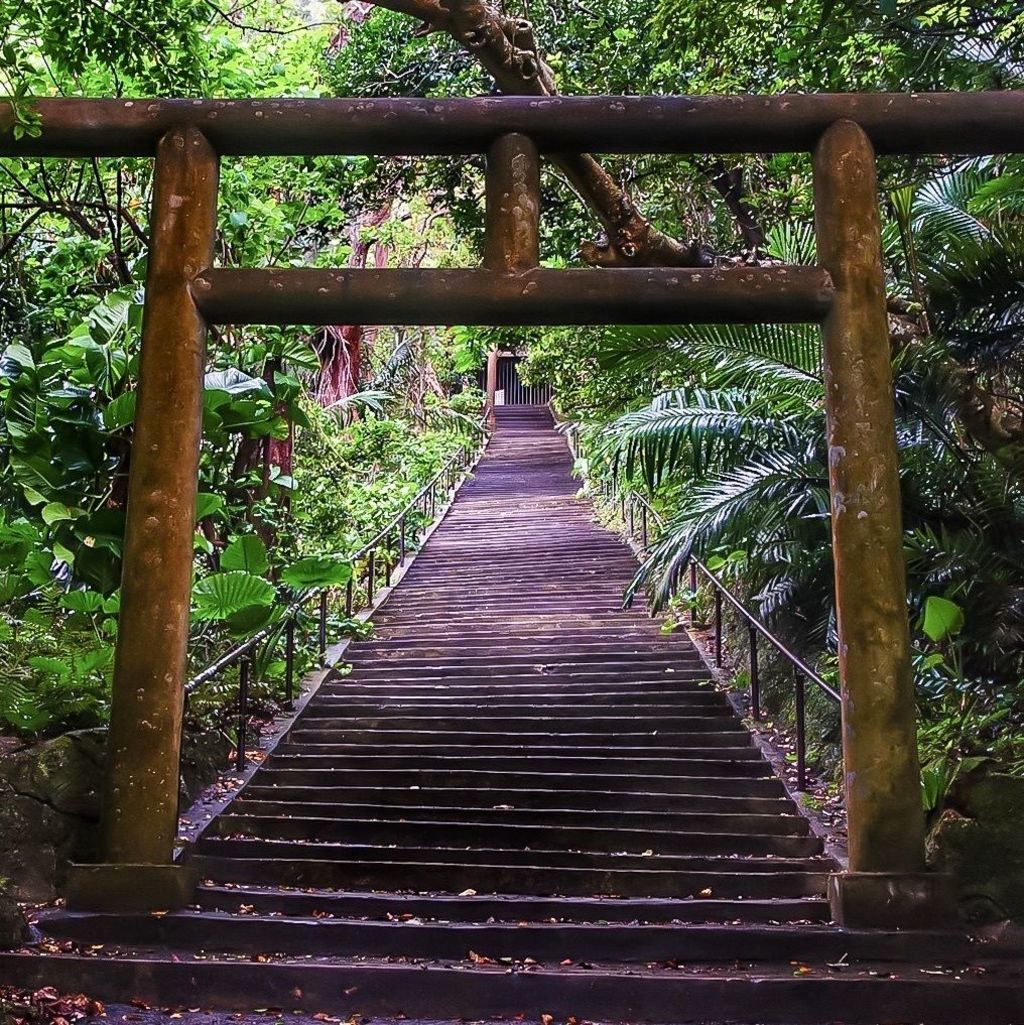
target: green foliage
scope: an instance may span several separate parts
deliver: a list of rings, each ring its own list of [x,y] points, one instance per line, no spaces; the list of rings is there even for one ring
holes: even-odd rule
[[[283,571],[282,581],[298,591],[345,585],[352,577],[352,568],[350,563],[343,559],[320,556],[301,559]]]
[[[932,595],[926,599],[921,619],[921,628],[928,638],[934,642],[939,642],[955,636],[964,628],[964,612],[956,603],[942,597]]]

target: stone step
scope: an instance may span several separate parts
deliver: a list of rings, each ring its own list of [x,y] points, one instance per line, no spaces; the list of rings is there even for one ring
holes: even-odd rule
[[[402,807],[425,804],[467,807],[511,806],[528,809],[562,808],[571,810],[660,811],[721,812],[790,815],[797,814],[793,805],[779,790],[774,796],[708,794],[703,788],[695,787],[696,792],[674,794],[575,788],[582,782],[575,778],[556,789],[533,786],[511,789],[504,785],[489,788],[427,785],[416,783],[395,786],[360,785],[348,780],[339,785],[296,786],[267,781],[265,773],[257,773],[241,793],[243,798],[276,800],[298,804],[326,802],[337,805],[361,801],[372,801]]]
[[[391,819],[318,817],[296,808],[290,815],[271,816],[240,812],[218,816],[214,835],[279,840],[323,841],[380,846],[417,844],[444,845],[455,842],[460,845],[522,847],[531,852],[570,851],[610,852],[616,854],[649,850],[658,855],[691,855],[807,857],[822,854],[821,840],[811,835],[789,835],[772,833],[691,831],[600,826],[575,826],[557,822],[538,824],[464,821],[453,816],[432,821],[418,816],[409,822]]]
[[[372,921],[317,918],[288,918],[206,911],[201,914],[189,911],[156,917],[110,914],[61,914],[46,922],[46,934],[90,944],[201,949],[206,953],[229,953],[364,957],[398,957],[462,961],[472,952],[496,960],[507,959],[559,964],[570,950],[576,962],[600,961],[644,965],[650,962],[759,962],[840,960],[904,961],[908,960],[963,961],[971,946],[961,933],[860,931],[812,925],[798,926],[765,925],[599,923],[484,923],[404,921]]]
[[[729,872],[730,867],[739,868],[739,859],[703,859],[704,870],[683,870],[683,859],[672,859],[672,865],[659,869],[652,858],[613,859],[607,855],[598,866],[551,865],[552,860],[570,860],[547,854],[530,863],[523,852],[385,849],[376,857],[339,859],[306,858],[307,845],[285,844],[288,852],[273,858],[267,844],[204,839],[203,852],[189,857],[203,880],[298,887],[392,889],[458,893],[470,888],[482,893],[582,896],[602,895],[654,897],[785,898],[822,897],[831,864],[814,871],[810,859],[789,870],[782,866]],[[468,860],[449,860],[454,859],[464,853]]]
[[[801,974],[788,964],[711,972],[696,966],[644,969],[605,963],[529,966],[511,972],[508,966],[465,961],[458,965],[406,964],[360,959],[310,959],[220,960],[157,951],[144,955],[104,959],[93,956],[44,958],[21,954],[0,954],[0,976],[31,989],[52,986],[66,992],[88,991],[101,1000],[130,997],[154,1006],[199,1006],[219,1012],[274,1007],[298,1008],[348,1018],[353,1014],[425,1020],[505,1018],[536,1021],[547,1013],[561,1021],[571,1016],[581,1020],[679,1023],[683,1014],[692,1021],[758,1022],[762,1025],[817,1025],[840,1018],[847,1025],[876,1025],[880,1022],[926,1022],[930,1025],[1015,1025],[1024,1019],[1024,990],[1012,980],[971,976],[939,975],[892,979],[892,964],[832,970],[821,963]]]
[[[264,800],[251,796],[247,789],[219,817],[218,822],[228,822],[234,815],[270,817],[307,816],[319,819],[352,820],[380,820],[414,822],[456,821],[462,823],[508,824],[517,826],[558,825],[568,829],[612,826],[633,830],[666,830],[674,833],[751,834],[806,837],[810,830],[809,822],[801,816],[790,814],[714,813],[611,810],[599,808],[580,810],[561,808],[526,809],[503,805],[484,807],[465,807],[421,804],[414,806],[377,803],[360,804],[341,800],[337,804],[317,803],[313,800],[319,792],[312,792],[310,802]]]
[[[667,898],[555,897],[462,893],[458,895],[366,892],[327,890],[290,890],[234,884],[230,886],[201,886],[197,894],[197,907],[234,913],[246,908],[263,915],[278,914],[295,917],[317,917],[328,916],[374,920],[400,920],[403,916],[446,922],[639,922],[643,923],[704,922],[828,922],[829,904],[820,897],[760,900],[697,897],[684,900]]]

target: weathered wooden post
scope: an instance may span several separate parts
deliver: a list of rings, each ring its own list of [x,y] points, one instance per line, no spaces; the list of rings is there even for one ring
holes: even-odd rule
[[[166,132],[157,146],[137,407],[130,473],[122,584],[122,602],[116,652],[102,827],[103,865],[77,866],[69,880],[68,903],[82,907],[158,909],[184,905],[193,893],[196,879],[172,861],[177,827],[180,746],[189,623],[198,464],[201,438],[206,325],[194,305],[188,288],[193,277],[213,263],[219,165],[217,155],[200,130],[184,126]]]
[[[539,265],[539,240],[540,176],[538,151],[532,140],[518,133],[499,137],[489,148],[486,160],[486,228],[484,266],[490,270],[513,272],[531,269]],[[488,355],[486,383],[488,417],[493,428],[495,420],[495,398],[497,387],[498,352],[493,349]]]
[[[498,360],[498,351],[495,347],[488,351],[486,370],[486,381],[485,388],[486,392],[485,403],[486,415],[491,428],[494,428],[496,421],[496,403]]]
[[[930,924],[945,911],[945,879],[924,872],[924,826],[916,735],[916,710],[911,668],[891,366],[874,149],[865,132],[851,121],[839,121],[826,130],[814,153],[814,187],[819,263],[830,272],[836,290],[833,305],[823,325],[824,368],[842,711],[843,750],[849,833],[849,871],[832,877],[830,892],[835,920],[853,926]]]

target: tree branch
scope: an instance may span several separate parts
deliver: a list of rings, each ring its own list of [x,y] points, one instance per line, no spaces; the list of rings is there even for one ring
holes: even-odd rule
[[[722,159],[715,162],[711,181],[738,225],[746,249],[755,257],[765,243],[765,234],[752,207],[744,201],[743,172],[739,165],[728,169]]]
[[[510,95],[557,95],[557,88],[552,71],[541,54],[530,21],[505,15],[488,0],[371,0],[377,6],[414,17],[423,23],[425,31],[446,31],[489,72],[501,92]],[[700,244],[682,242],[658,230],[639,211],[621,185],[590,154],[553,154],[551,160],[563,173],[586,205],[595,213],[604,228],[605,238],[581,244],[581,255],[588,264],[603,266],[708,266],[713,259]]]

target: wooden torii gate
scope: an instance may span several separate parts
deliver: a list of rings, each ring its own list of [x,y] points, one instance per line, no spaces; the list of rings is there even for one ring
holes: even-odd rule
[[[156,157],[151,233],[104,806],[104,864],[79,868],[78,885],[117,906],[126,892],[147,892],[154,909],[182,904],[191,896],[193,880],[173,861],[207,326],[217,324],[538,325],[713,322],[813,322],[822,324],[850,868],[832,879],[831,896],[836,920],[881,925],[920,923],[943,909],[944,881],[926,872],[902,542],[897,457],[875,162],[877,154],[1024,152],[1024,93],[1002,93],[842,94],[720,97],[244,100],[38,100],[41,135],[14,139],[12,107],[0,104],[0,157]],[[689,153],[813,152],[818,267],[549,269],[539,267],[539,155],[561,151]],[[487,153],[484,267],[452,270],[243,269],[213,267],[221,155],[434,155]]]

